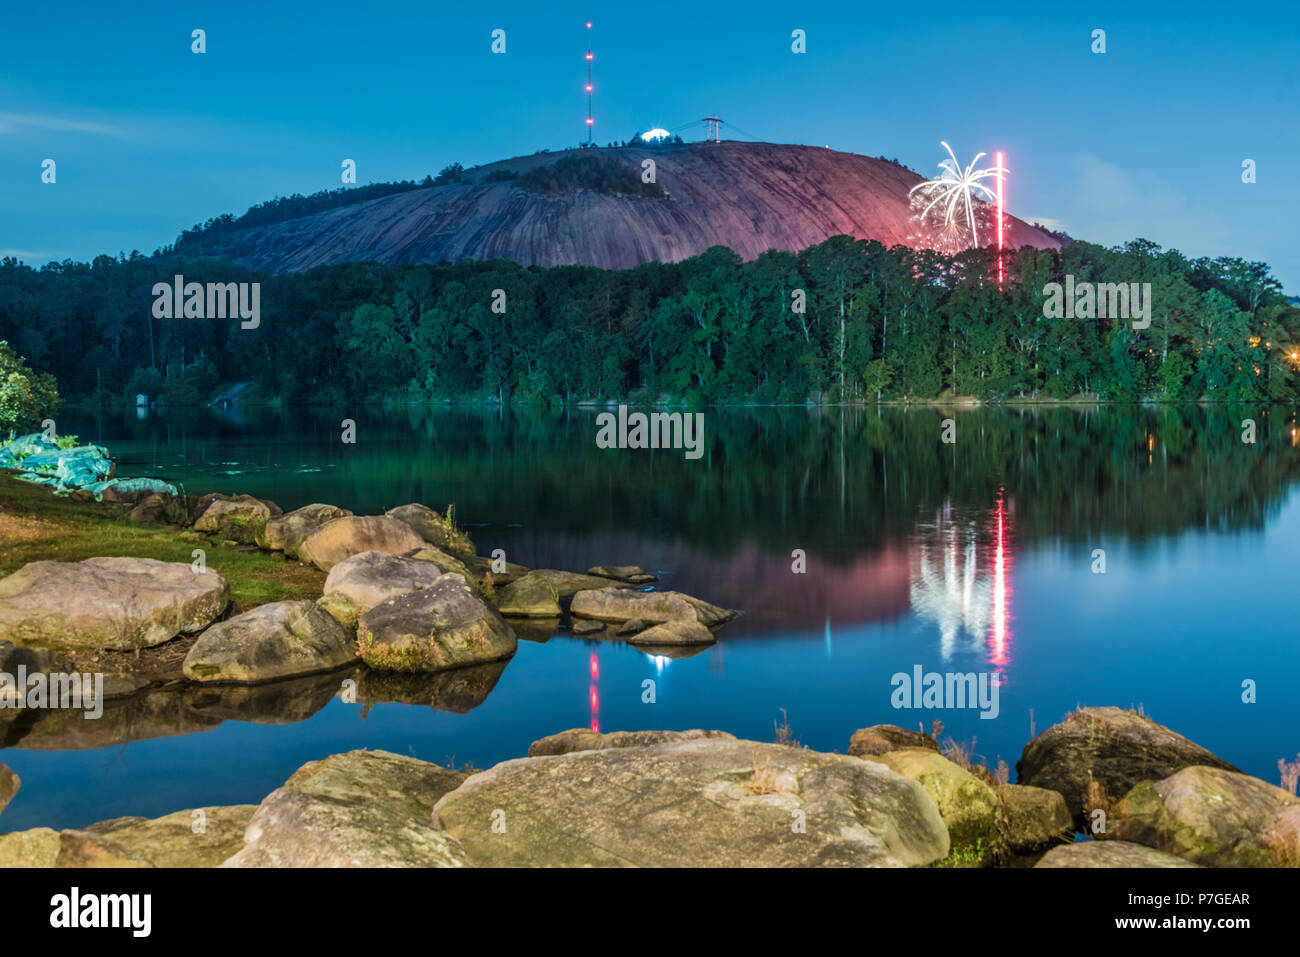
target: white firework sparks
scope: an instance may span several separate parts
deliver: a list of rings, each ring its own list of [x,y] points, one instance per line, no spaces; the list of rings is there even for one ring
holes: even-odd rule
[[[979,198],[996,203],[996,193],[982,182],[987,179],[999,177],[1007,171],[1001,165],[977,170],[976,165],[986,153],[980,152],[963,170],[948,143],[941,141],[941,145],[947,150],[949,158],[938,164],[942,172],[938,177],[919,184],[909,191],[909,197],[918,192],[927,203],[919,215],[923,221],[937,205],[942,211],[944,228],[951,230],[955,228],[960,211],[964,210],[973,245],[978,246],[978,240],[973,199]]]

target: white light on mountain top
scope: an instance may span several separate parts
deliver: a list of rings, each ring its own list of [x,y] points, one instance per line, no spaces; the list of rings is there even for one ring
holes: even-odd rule
[[[656,128],[642,134],[641,137],[645,141],[666,139],[670,134],[667,130],[660,128]]]

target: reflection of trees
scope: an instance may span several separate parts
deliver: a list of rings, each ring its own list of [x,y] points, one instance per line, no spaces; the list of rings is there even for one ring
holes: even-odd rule
[[[1016,504],[1017,534],[1022,543],[1053,536],[1084,542],[1101,533],[1124,533],[1138,540],[1194,528],[1258,528],[1278,506],[1300,467],[1289,437],[1295,413],[1281,407],[1111,406],[1096,408],[982,409],[952,413],[935,409],[793,408],[705,409],[706,454],[696,462],[673,450],[599,450],[594,443],[596,409],[529,414],[520,411],[421,407],[357,418],[361,440],[352,447],[339,443],[338,414],[260,411],[255,432],[241,433],[227,422],[177,425],[167,418],[105,426],[104,441],[113,447],[113,428],[128,431],[137,460],[157,461],[163,478],[183,478],[189,491],[238,490],[271,497],[286,508],[321,500],[369,513],[409,501],[456,505],[458,518],[469,525],[523,523],[536,533],[622,530],[689,542],[700,550],[727,556],[744,540],[776,555],[801,546],[838,565],[869,548],[910,536],[913,522],[949,501],[989,507],[1001,486]],[[220,463],[234,460],[247,466],[238,476],[186,474],[181,463]],[[1242,443],[1240,421],[1249,417],[1259,423],[1257,445]],[[941,419],[957,418],[957,444],[940,444]],[[321,471],[298,473],[303,464]]]

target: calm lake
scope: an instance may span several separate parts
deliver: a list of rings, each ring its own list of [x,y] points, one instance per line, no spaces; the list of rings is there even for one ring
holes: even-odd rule
[[[251,409],[232,417],[206,411],[98,420],[61,416],[60,429],[110,447],[124,476],[152,475],[183,484],[187,492],[247,492],[289,509],[321,501],[372,514],[412,501],[454,509],[484,555],[497,548],[524,566],[584,570],[595,564],[639,564],[659,575],[660,583],[744,613],[719,631],[717,644],[687,658],[652,657],[624,643],[578,639],[563,631],[525,634],[516,657],[503,665],[404,683],[361,679],[364,705],[344,702],[338,674],[260,688],[156,694],[111,705],[99,722],[50,713],[28,727],[10,726],[0,758],[23,778],[23,788],[0,820],[3,830],[74,827],[121,815],[153,816],[199,806],[258,802],[306,761],[353,748],[383,749],[443,764],[481,768],[524,754],[535,738],[574,726],[608,730],[715,728],[767,742],[785,720],[795,740],[817,750],[845,752],[854,729],[881,722],[929,729],[934,720],[987,764],[1015,763],[1028,739],[1080,705],[1131,705],[1257,776],[1276,783],[1278,759],[1300,753],[1297,569],[1300,556],[1300,449],[1292,409],[1129,408],[958,411],[955,444],[943,444],[937,410],[705,409],[705,454],[694,461],[672,450],[598,450],[594,408],[551,415],[475,410],[403,410],[373,415]],[[998,714],[985,720],[978,709],[895,709],[891,676],[925,670],[1000,675]],[[356,444],[339,439],[344,415],[356,419]],[[1242,442],[1241,419],[1257,420],[1257,443]],[[1256,703],[1242,702],[1245,681],[1256,682]],[[643,701],[646,679],[654,680],[655,702]]]

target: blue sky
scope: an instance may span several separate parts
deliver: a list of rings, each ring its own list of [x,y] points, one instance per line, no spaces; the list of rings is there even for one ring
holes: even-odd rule
[[[279,195],[338,187],[341,160],[356,159],[359,183],[421,177],[455,160],[468,166],[585,139],[585,20],[594,22],[597,141],[621,140],[653,124],[675,129],[715,111],[750,137],[894,157],[930,175],[946,139],[964,162],[979,150],[1005,149],[1011,170],[1007,205],[1017,215],[1056,222],[1074,236],[1108,244],[1143,236],[1193,255],[1233,255],[1268,261],[1292,293],[1300,292],[1300,70],[1300,15],[1295,4],[1100,3],[967,6],[902,4],[680,3],[257,3],[228,0],[219,3],[11,4],[0,27],[0,251],[33,262],[158,248],[198,221]],[[207,30],[207,54],[190,53],[192,29]],[[57,183],[40,183],[44,158],[57,160]],[[506,54],[489,52],[494,28],[506,29]],[[794,28],[807,31],[807,54],[790,52]],[[1106,29],[1107,53],[1091,53],[1091,31]],[[1241,162],[1256,160],[1258,182],[1241,183]]]

